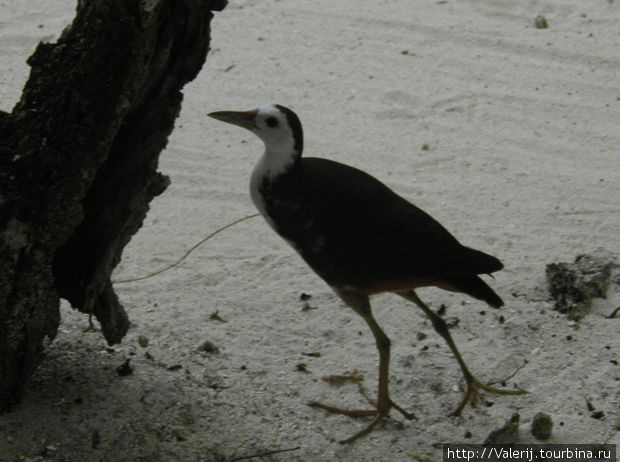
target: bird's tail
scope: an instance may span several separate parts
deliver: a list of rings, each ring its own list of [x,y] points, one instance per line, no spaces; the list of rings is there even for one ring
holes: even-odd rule
[[[471,278],[455,280],[450,281],[451,285],[460,291],[465,293],[477,299],[482,300],[494,308],[499,308],[504,305],[503,300],[496,294],[492,288],[488,285],[479,277],[477,276]]]

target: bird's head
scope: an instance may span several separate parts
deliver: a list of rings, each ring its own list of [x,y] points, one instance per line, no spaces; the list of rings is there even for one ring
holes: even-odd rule
[[[279,155],[287,155],[297,159],[303,151],[303,136],[302,127],[299,119],[293,111],[283,106],[276,104],[268,104],[249,111],[219,111],[208,114],[212,118],[248,129],[260,138],[265,144],[266,152]]]

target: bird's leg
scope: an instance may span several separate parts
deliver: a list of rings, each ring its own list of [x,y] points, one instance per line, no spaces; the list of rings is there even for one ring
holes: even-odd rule
[[[447,325],[444,320],[427,306],[417,295],[413,289],[408,291],[398,293],[404,298],[415,303],[419,307],[420,307],[431,321],[436,332],[444,338],[458,363],[461,369],[465,379],[467,387],[462,400],[458,406],[450,415],[459,416],[468,402],[474,404],[480,401],[480,389],[490,393],[502,395],[519,395],[527,393],[525,390],[516,389],[510,390],[499,389],[483,383],[479,380],[470,372],[452,338]]]
[[[82,332],[91,332],[97,331],[97,329],[94,324],[93,321],[93,313],[89,313],[88,320],[89,326],[82,329]]]
[[[330,412],[353,417],[374,417],[369,425],[340,443],[348,443],[371,432],[380,421],[389,414],[391,408],[395,409],[408,419],[415,417],[393,402],[389,396],[389,380],[390,340],[378,324],[372,315],[368,296],[353,292],[337,291],[338,295],[361,316],[364,318],[374,336],[379,353],[379,373],[378,394],[376,409],[368,410],[348,410],[316,402],[309,403],[310,407],[320,408]]]

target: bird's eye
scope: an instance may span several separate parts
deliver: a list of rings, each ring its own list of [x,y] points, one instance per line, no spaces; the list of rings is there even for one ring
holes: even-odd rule
[[[278,126],[278,122],[277,118],[273,117],[268,117],[266,120],[266,122],[267,126],[272,127],[272,128]]]

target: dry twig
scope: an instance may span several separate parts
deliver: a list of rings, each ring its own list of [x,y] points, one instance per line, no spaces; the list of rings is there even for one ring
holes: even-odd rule
[[[259,214],[255,214],[243,217],[215,230],[193,246],[187,251],[175,262],[159,270],[144,276],[140,277],[123,280],[119,280],[111,281],[115,284],[120,284],[141,281],[158,275],[176,267],[181,263],[195,250],[205,242],[223,231],[243,221],[259,216]]]

